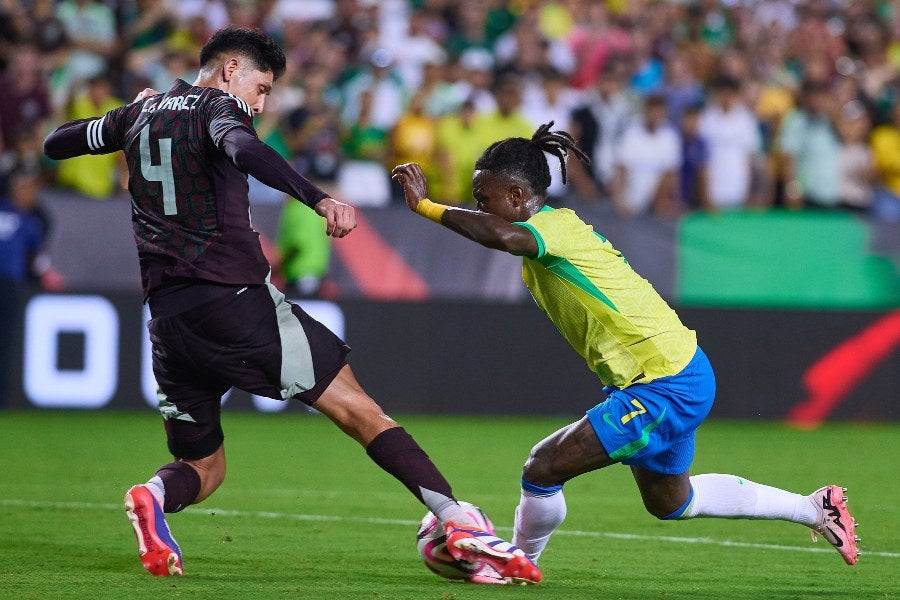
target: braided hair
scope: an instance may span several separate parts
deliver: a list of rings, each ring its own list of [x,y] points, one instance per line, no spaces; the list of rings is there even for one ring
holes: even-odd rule
[[[549,131],[555,122],[550,121],[537,129],[530,139],[512,137],[496,142],[487,148],[475,164],[475,169],[501,173],[522,179],[528,183],[534,192],[544,194],[551,184],[551,177],[545,152],[559,158],[563,184],[567,179],[567,171],[566,164],[569,152],[573,153],[577,158],[586,164],[590,164],[590,158],[578,145],[572,135],[564,131]]]

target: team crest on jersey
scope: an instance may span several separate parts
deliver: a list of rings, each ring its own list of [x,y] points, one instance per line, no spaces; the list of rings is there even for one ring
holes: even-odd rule
[[[253,116],[252,108],[250,106],[247,102],[230,93],[227,94],[235,100],[240,108],[245,111],[248,115]]]

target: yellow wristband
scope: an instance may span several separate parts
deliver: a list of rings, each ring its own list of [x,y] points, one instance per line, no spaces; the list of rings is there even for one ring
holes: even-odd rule
[[[449,207],[445,205],[433,202],[427,198],[423,198],[416,206],[416,212],[421,215],[435,222],[440,223],[443,214]]]

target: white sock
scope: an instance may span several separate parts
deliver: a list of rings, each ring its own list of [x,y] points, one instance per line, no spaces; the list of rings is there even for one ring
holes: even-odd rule
[[[751,481],[737,476],[724,474],[702,474],[689,477],[694,493],[693,501],[682,518],[709,517],[784,520],[811,526],[818,522],[818,511],[808,497]]]
[[[537,496],[526,491],[522,490],[519,504],[515,512],[514,531],[512,543],[525,552],[526,556],[536,563],[554,531],[563,521],[566,515],[566,504],[562,490],[550,495]]]
[[[438,492],[424,488],[420,488],[423,502],[434,515],[445,525],[449,520],[462,525],[478,526],[477,524],[455,500]]]
[[[151,493],[160,506],[160,507],[164,507],[165,489],[162,479],[158,476],[154,476],[144,485]]]
[[[442,507],[436,515],[443,525],[450,521],[454,522],[460,525],[466,525],[480,527],[458,503],[454,502],[451,504],[447,504]]]

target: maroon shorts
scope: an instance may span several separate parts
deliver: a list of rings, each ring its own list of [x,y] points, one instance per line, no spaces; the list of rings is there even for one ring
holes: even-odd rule
[[[164,418],[170,452],[178,458],[199,459],[214,453],[224,440],[220,420],[221,398],[232,386],[265,397],[285,400],[296,398],[311,406],[315,402],[346,363],[346,356],[350,349],[342,340],[296,305],[288,302],[277,289],[269,284],[242,287],[201,285],[180,286],[177,292],[162,298],[151,297],[151,319],[148,324],[152,346],[152,365],[158,386],[159,409]],[[199,297],[203,303],[194,305]]]

